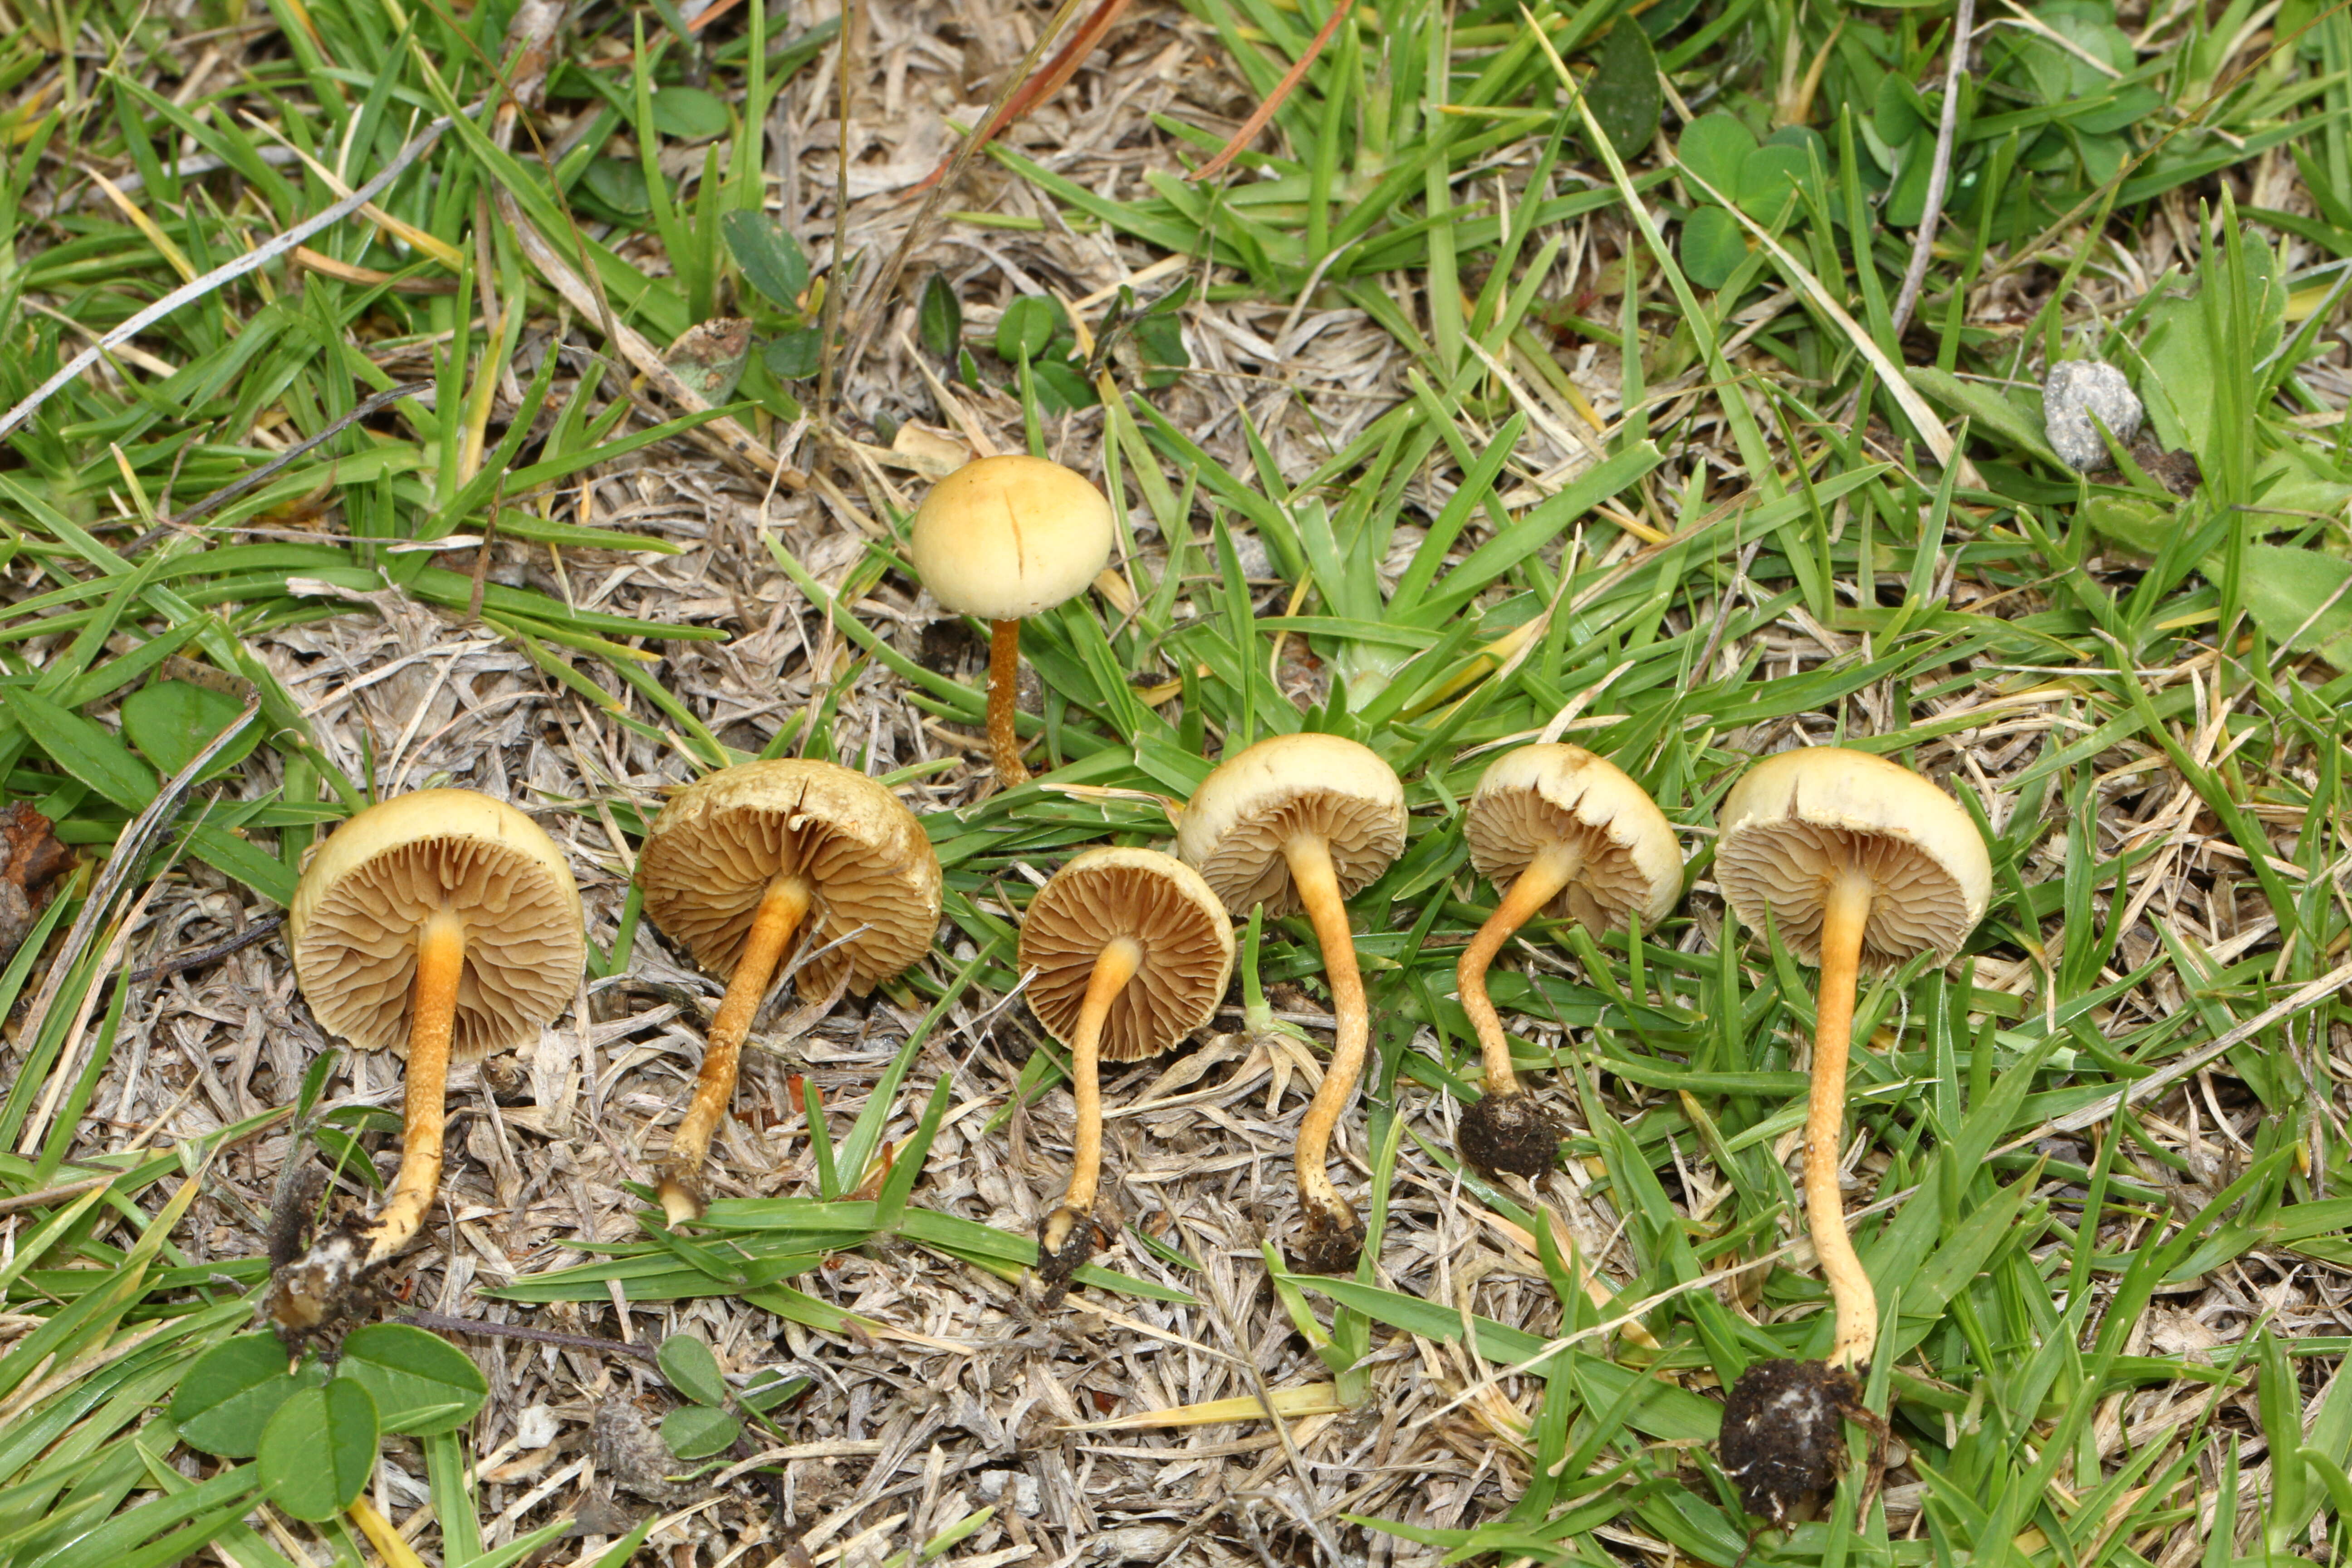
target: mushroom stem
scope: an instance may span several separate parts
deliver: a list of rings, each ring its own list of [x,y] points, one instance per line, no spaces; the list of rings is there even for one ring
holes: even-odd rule
[[[775,877],[766,889],[719,1008],[711,1026],[693,1098],[673,1137],[670,1156],[656,1192],[669,1224],[674,1226],[699,1216],[704,1207],[698,1194],[699,1171],[716,1130],[727,1112],[738,1075],[741,1046],[785,950],[805,917],[813,899],[813,884],[798,874]]]
[[[1850,1367],[1866,1363],[1874,1347],[1877,1327],[1875,1299],[1871,1283],[1855,1252],[1847,1229],[1838,1176],[1852,1024],[1861,947],[1871,908],[1874,884],[1864,871],[1848,867],[1838,871],[1828,890],[1821,934],[1821,974],[1811,1071],[1804,1171],[1809,1227],[1816,1254],[1834,1302],[1836,1329],[1830,1365]]]
[[[1479,1038],[1484,1063],[1484,1093],[1491,1097],[1520,1093],[1504,1027],[1486,990],[1486,973],[1506,942],[1520,927],[1566,889],[1581,868],[1584,857],[1575,847],[1555,841],[1541,851],[1517,877],[1496,910],[1484,923],[1458,961],[1457,980],[1460,1000]]]
[[[1332,993],[1337,1023],[1334,1053],[1323,1079],[1301,1122],[1295,1161],[1301,1202],[1310,1229],[1331,1227],[1349,1233],[1360,1229],[1351,1210],[1339,1196],[1325,1168],[1330,1135],[1356,1087],[1368,1050],[1369,1014],[1347,912],[1327,842],[1320,835],[1300,834],[1286,839],[1282,848],[1297,891],[1315,930]]]
[[[1101,1154],[1101,1120],[1098,1074],[1100,1034],[1112,1005],[1140,967],[1144,954],[1140,942],[1122,935],[1105,945],[1096,960],[1071,1042],[1071,1077],[1076,1116],[1071,1178],[1063,1202],[1048,1218],[1041,1233],[1043,1260],[1051,1266],[1058,1258],[1079,1226],[1090,1221],[1097,1196]]]
[[[1000,788],[1013,788],[1030,781],[1031,775],[1022,760],[1016,724],[1016,700],[1018,693],[1020,623],[1017,619],[992,621],[991,652],[987,712],[987,728]]]
[[[374,1268],[397,1253],[418,1231],[436,1194],[443,1162],[446,1084],[458,992],[466,958],[466,927],[462,919],[446,908],[435,910],[419,933],[411,1007],[411,1031],[404,1074],[403,1153],[394,1187],[373,1225],[361,1270]]]

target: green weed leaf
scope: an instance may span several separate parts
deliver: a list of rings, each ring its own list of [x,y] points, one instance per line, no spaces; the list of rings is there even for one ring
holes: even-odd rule
[[[1727,110],[1717,110],[1700,117],[1685,129],[1676,143],[1676,158],[1696,176],[1727,200],[1733,198],[1738,188],[1742,165],[1748,155],[1757,150],[1758,141],[1738,117]],[[1694,197],[1705,199],[1699,191],[1692,191]]]
[[[663,1417],[660,1426],[662,1439],[680,1460],[694,1460],[709,1458],[730,1449],[740,1433],[740,1421],[722,1411],[700,1404],[674,1408]]]
[[[1622,16],[1596,50],[1593,71],[1585,87],[1596,120],[1622,158],[1630,160],[1646,149],[1658,132],[1663,105],[1657,66],[1647,34]]]
[[[404,1324],[388,1323],[365,1326],[346,1338],[338,1377],[360,1384],[369,1391],[384,1432],[425,1436],[454,1430],[470,1419],[487,1397],[488,1384],[480,1371],[461,1350],[425,1330]]]
[[[961,343],[962,332],[962,312],[960,300],[942,275],[935,273],[927,280],[920,297],[918,317],[919,336],[925,349],[943,358],[950,357]]]
[[[727,247],[748,282],[779,310],[798,314],[800,296],[809,284],[810,271],[806,256],[793,237],[760,212],[740,210],[728,213],[720,221]]]
[[[995,349],[1000,358],[1014,363],[1023,357],[1034,358],[1042,354],[1051,342],[1062,314],[1053,300],[1041,296],[1022,296],[1005,307],[995,332]]]
[[[1703,288],[1720,289],[1748,257],[1748,238],[1738,219],[1724,208],[1709,205],[1698,208],[1685,219],[1682,227],[1680,254],[1684,270],[1693,283]]]
[[[657,1360],[663,1373],[675,1389],[700,1405],[716,1407],[726,1404],[727,1388],[721,1369],[713,1352],[704,1342],[691,1334],[679,1333],[667,1336],[657,1348]]]
[[[170,1415],[193,1447],[224,1458],[247,1458],[257,1453],[266,1427],[279,1407],[303,1386],[303,1381],[289,1370],[289,1353],[275,1333],[258,1332],[235,1337],[203,1353],[189,1368],[171,1403]]]
[[[121,709],[122,732],[136,751],[165,775],[176,775],[216,736],[236,720],[244,709],[236,700],[225,693],[177,680],[163,680],[146,686],[123,700]],[[227,772],[254,750],[261,738],[262,727],[256,725],[229,743],[202,776],[209,780]]]
[[[707,90],[683,86],[668,86],[656,89],[651,96],[652,116],[656,130],[665,136],[698,141],[726,135],[730,124],[730,115],[724,101]]]
[[[2309,549],[2250,543],[2243,547],[2240,583],[2247,610],[2270,638],[2298,652],[2315,653],[2341,671],[2352,668],[2352,563]]]
[[[380,1433],[374,1402],[363,1386],[350,1378],[338,1378],[322,1386],[299,1390],[280,1405],[262,1435],[256,1462],[274,1500],[289,1516],[317,1523],[336,1516],[361,1494],[375,1460]]]

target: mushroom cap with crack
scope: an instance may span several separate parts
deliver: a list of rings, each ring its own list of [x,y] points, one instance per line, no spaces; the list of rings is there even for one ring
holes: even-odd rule
[[[450,1045],[452,1060],[464,1062],[531,1040],[575,995],[585,958],[583,906],[571,871],[555,842],[520,810],[471,790],[433,789],[394,797],[359,812],[341,825],[312,854],[287,914],[287,933],[299,985],[320,1024],[360,1049],[407,1049],[419,931],[436,911],[446,908],[464,921],[466,946]]]
[[[1538,743],[1507,752],[1486,768],[1466,809],[1465,829],[1475,869],[1499,888],[1507,888],[1548,846],[1565,841],[1582,852],[1578,876],[1547,907],[1547,914],[1577,921],[1594,931],[1624,925],[1636,914],[1647,930],[1671,912],[1682,891],[1683,856],[1670,823],[1647,793],[1614,764],[1579,746]]]
[[[980,458],[953,471],[934,486],[913,517],[908,554],[922,583],[946,609],[994,621],[1017,621],[1081,595],[1108,563],[1114,535],[1113,511],[1102,493],[1083,476],[1057,463],[1026,456],[1010,455]]]
[[[1761,932],[1768,919],[1778,940],[1807,963],[1819,963],[1824,900],[1832,878],[1845,864],[1865,871],[1875,884],[1862,948],[1864,963],[1883,969],[1926,952],[1948,960],[1982,916],[1989,901],[1991,877],[1989,855],[1974,823],[1950,795],[1923,777],[1885,758],[1843,748],[1815,747],[1779,752],[1754,764],[1733,788],[1723,805],[1715,877],[1740,922]]]
[[[1304,831],[1325,838],[1343,898],[1376,879],[1402,851],[1407,818],[1402,784],[1392,769],[1370,749],[1353,741],[1323,733],[1294,733],[1263,740],[1221,763],[1198,788],[1183,811],[1178,828],[1178,850],[1237,917],[1261,902],[1270,916],[1280,917],[1300,904],[1282,850],[1286,840]]]
[[[1020,969],[1038,971],[1026,990],[1029,1005],[1051,1035],[1066,1044],[1074,1037],[1097,954],[1110,942],[1124,936],[1137,941],[1143,956],[1134,976],[1113,1001],[1099,1035],[1100,1056],[1108,1061],[1129,1061],[1163,1053],[1209,1021],[1225,993],[1235,952],[1234,935],[1223,908],[1199,873],[1172,857],[1139,847],[1097,847],[1075,856],[1048,880],[1033,900],[1022,921],[1019,948]]]
[[[722,975],[733,973],[769,886],[781,875],[799,874],[814,890],[805,921],[811,949],[832,947],[807,961],[802,995],[824,994],[844,979],[858,995],[916,962],[929,949],[941,914],[941,872],[921,825],[887,788],[862,773],[823,761],[778,758],[719,770],[682,789],[665,805],[644,843],[637,875],[647,915],[706,970]]]

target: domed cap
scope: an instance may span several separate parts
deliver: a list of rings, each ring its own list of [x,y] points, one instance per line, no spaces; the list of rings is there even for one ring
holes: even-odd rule
[[[709,973],[732,973],[770,883],[785,872],[805,877],[814,889],[807,921],[812,949],[831,943],[863,926],[868,928],[806,965],[813,991],[829,990],[846,970],[851,989],[860,995],[919,959],[929,948],[940,918],[942,873],[920,824],[889,790],[862,773],[822,761],[782,758],[720,769],[678,792],[664,807],[644,843],[637,876],[647,915]]]
[[[1304,830],[1327,840],[1343,898],[1379,877],[1401,852],[1405,840],[1406,815],[1402,785],[1392,769],[1369,748],[1344,738],[1320,733],[1297,733],[1269,738],[1224,761],[1202,783],[1182,813],[1178,830],[1179,851],[1236,916],[1263,902],[1269,916],[1282,917],[1299,906],[1281,847],[1286,839]]]
[[[909,546],[913,564],[923,584],[946,609],[994,621],[1015,620],[1059,605],[1081,594],[1108,563],[1114,535],[1112,510],[1101,492],[1076,471],[1043,458],[1011,455],[981,458],[959,468],[935,485],[912,519]]]
[[[299,984],[320,1024],[357,1048],[407,1050],[418,931],[445,907],[465,923],[465,952],[451,1040],[451,1058],[463,1063],[533,1039],[575,996],[586,957],[582,903],[571,871],[559,847],[530,817],[512,806],[467,789],[435,789],[394,797],[353,815],[313,853],[288,912],[287,930]]]
[[[1112,1003],[1100,1035],[1100,1057],[1108,1061],[1129,1061],[1165,1052],[1209,1021],[1227,988],[1236,947],[1225,911],[1199,874],[1171,856],[1140,848],[1097,847],[1075,856],[1036,893],[1021,922],[1019,966],[1038,971],[1026,993],[1031,1008],[1051,1035],[1066,1044],[1073,1038],[1098,952],[1122,936],[1138,942],[1143,957],[1135,974]]]
[[[1551,916],[1574,919],[1595,932],[1625,923],[1636,913],[1645,929],[1653,928],[1672,910],[1681,893],[1683,858],[1671,824],[1646,792],[1614,764],[1582,748],[1567,744],[1528,745],[1501,756],[1486,769],[1466,809],[1465,832],[1475,869],[1500,888],[1507,888],[1540,852],[1563,842],[1581,853],[1578,875],[1545,910]]]
[[[1725,802],[1715,868],[1717,880],[1741,923],[1763,931],[1768,910],[1776,937],[1807,963],[1817,963],[1826,888],[1838,868],[1850,864],[1868,873],[1875,885],[1862,950],[1864,963],[1884,968],[1927,952],[1949,959],[1986,911],[1992,880],[1989,855],[1972,820],[1948,795],[1915,773],[1882,757],[1842,748],[1801,748],[1765,757],[1739,780]]]

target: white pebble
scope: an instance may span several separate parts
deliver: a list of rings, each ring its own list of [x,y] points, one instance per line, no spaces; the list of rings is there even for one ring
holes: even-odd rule
[[[2087,471],[2106,466],[2108,451],[2092,415],[2120,440],[2127,443],[2137,431],[2143,417],[2143,406],[2120,369],[2097,360],[2075,360],[2051,365],[2043,390],[2043,408],[2047,438],[2060,458],[2075,469]]]

